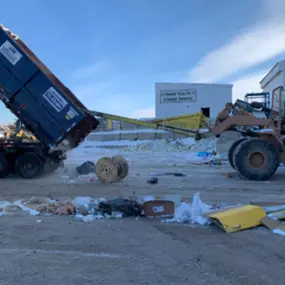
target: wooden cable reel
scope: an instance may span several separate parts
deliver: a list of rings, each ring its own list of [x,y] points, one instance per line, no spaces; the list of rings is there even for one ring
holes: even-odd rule
[[[96,174],[98,178],[101,182],[105,184],[109,184],[123,180],[123,179],[127,176],[129,168],[128,163],[122,156],[115,156],[111,158],[109,157],[104,157],[98,160],[96,164]]]

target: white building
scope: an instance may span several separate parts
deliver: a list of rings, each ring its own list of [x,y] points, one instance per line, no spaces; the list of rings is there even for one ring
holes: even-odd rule
[[[206,108],[204,109],[209,112],[209,118],[215,118],[224,107],[227,102],[232,102],[232,89],[233,85],[229,84],[204,84],[182,83],[155,83],[155,94],[156,98],[155,107],[155,118],[163,118],[184,115],[200,112],[201,108]]]
[[[285,87],[285,60],[282,60],[276,64],[260,82],[260,86],[264,93],[265,92],[269,92],[272,96],[272,91],[276,88],[280,86],[281,86]]]

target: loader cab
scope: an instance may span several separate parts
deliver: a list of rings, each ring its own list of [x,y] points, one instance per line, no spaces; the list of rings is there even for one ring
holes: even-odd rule
[[[270,93],[268,92],[262,92],[260,93],[249,93],[245,95],[245,101],[250,104],[253,104],[251,103],[256,102],[261,103],[260,106],[262,105],[263,108],[270,108]]]

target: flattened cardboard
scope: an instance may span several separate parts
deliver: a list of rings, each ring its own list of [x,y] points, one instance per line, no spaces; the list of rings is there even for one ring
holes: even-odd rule
[[[282,211],[273,212],[268,214],[269,219],[270,218],[274,218],[280,220],[285,219],[285,210],[280,210]]]
[[[151,201],[148,201],[143,204],[143,210],[146,217],[150,217],[151,218],[155,217],[164,218],[173,218],[175,210],[175,205],[173,201],[161,200],[155,200]]]
[[[260,220],[261,224],[268,228],[268,229],[273,230],[277,228],[278,228],[279,224],[280,226],[280,221],[276,220],[273,220],[271,219],[267,216],[265,217]]]
[[[261,207],[265,210],[266,213],[270,213],[278,211],[285,210],[285,202],[251,202],[251,205],[255,205]]]
[[[261,202],[255,202],[253,201],[249,204],[262,207],[267,206],[280,206],[285,205],[285,201],[281,202],[274,202],[276,201],[272,202],[265,201]]]
[[[285,236],[285,223],[281,223],[281,222],[277,220],[273,220],[268,217],[263,217],[265,218],[261,219],[261,223],[273,232],[273,233],[278,234],[284,236]]]
[[[228,233],[236,232],[242,230],[254,227],[260,225],[260,220],[267,215],[264,210],[260,207],[252,205],[247,205],[245,206],[239,206],[206,213],[205,216],[210,217],[217,225],[223,229]]]

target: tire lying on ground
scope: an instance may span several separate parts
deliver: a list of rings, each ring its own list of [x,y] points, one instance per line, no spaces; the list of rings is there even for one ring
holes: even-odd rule
[[[228,152],[228,158],[229,162],[233,169],[234,168],[235,170],[234,162],[233,164],[233,159],[234,153],[238,145],[242,142],[246,140],[246,138],[241,138],[243,139],[240,139],[234,142],[231,146]]]
[[[44,170],[44,164],[40,157],[36,154],[32,152],[28,152],[21,155],[17,158],[15,165],[15,169],[17,174],[26,179],[30,179],[33,178],[38,177],[43,174]]]
[[[239,144],[236,148],[233,155],[233,160],[234,168],[244,177],[250,180],[260,181],[264,180],[268,180],[276,171],[279,165],[279,160],[278,153],[274,146],[266,141],[261,139],[247,139]]]

